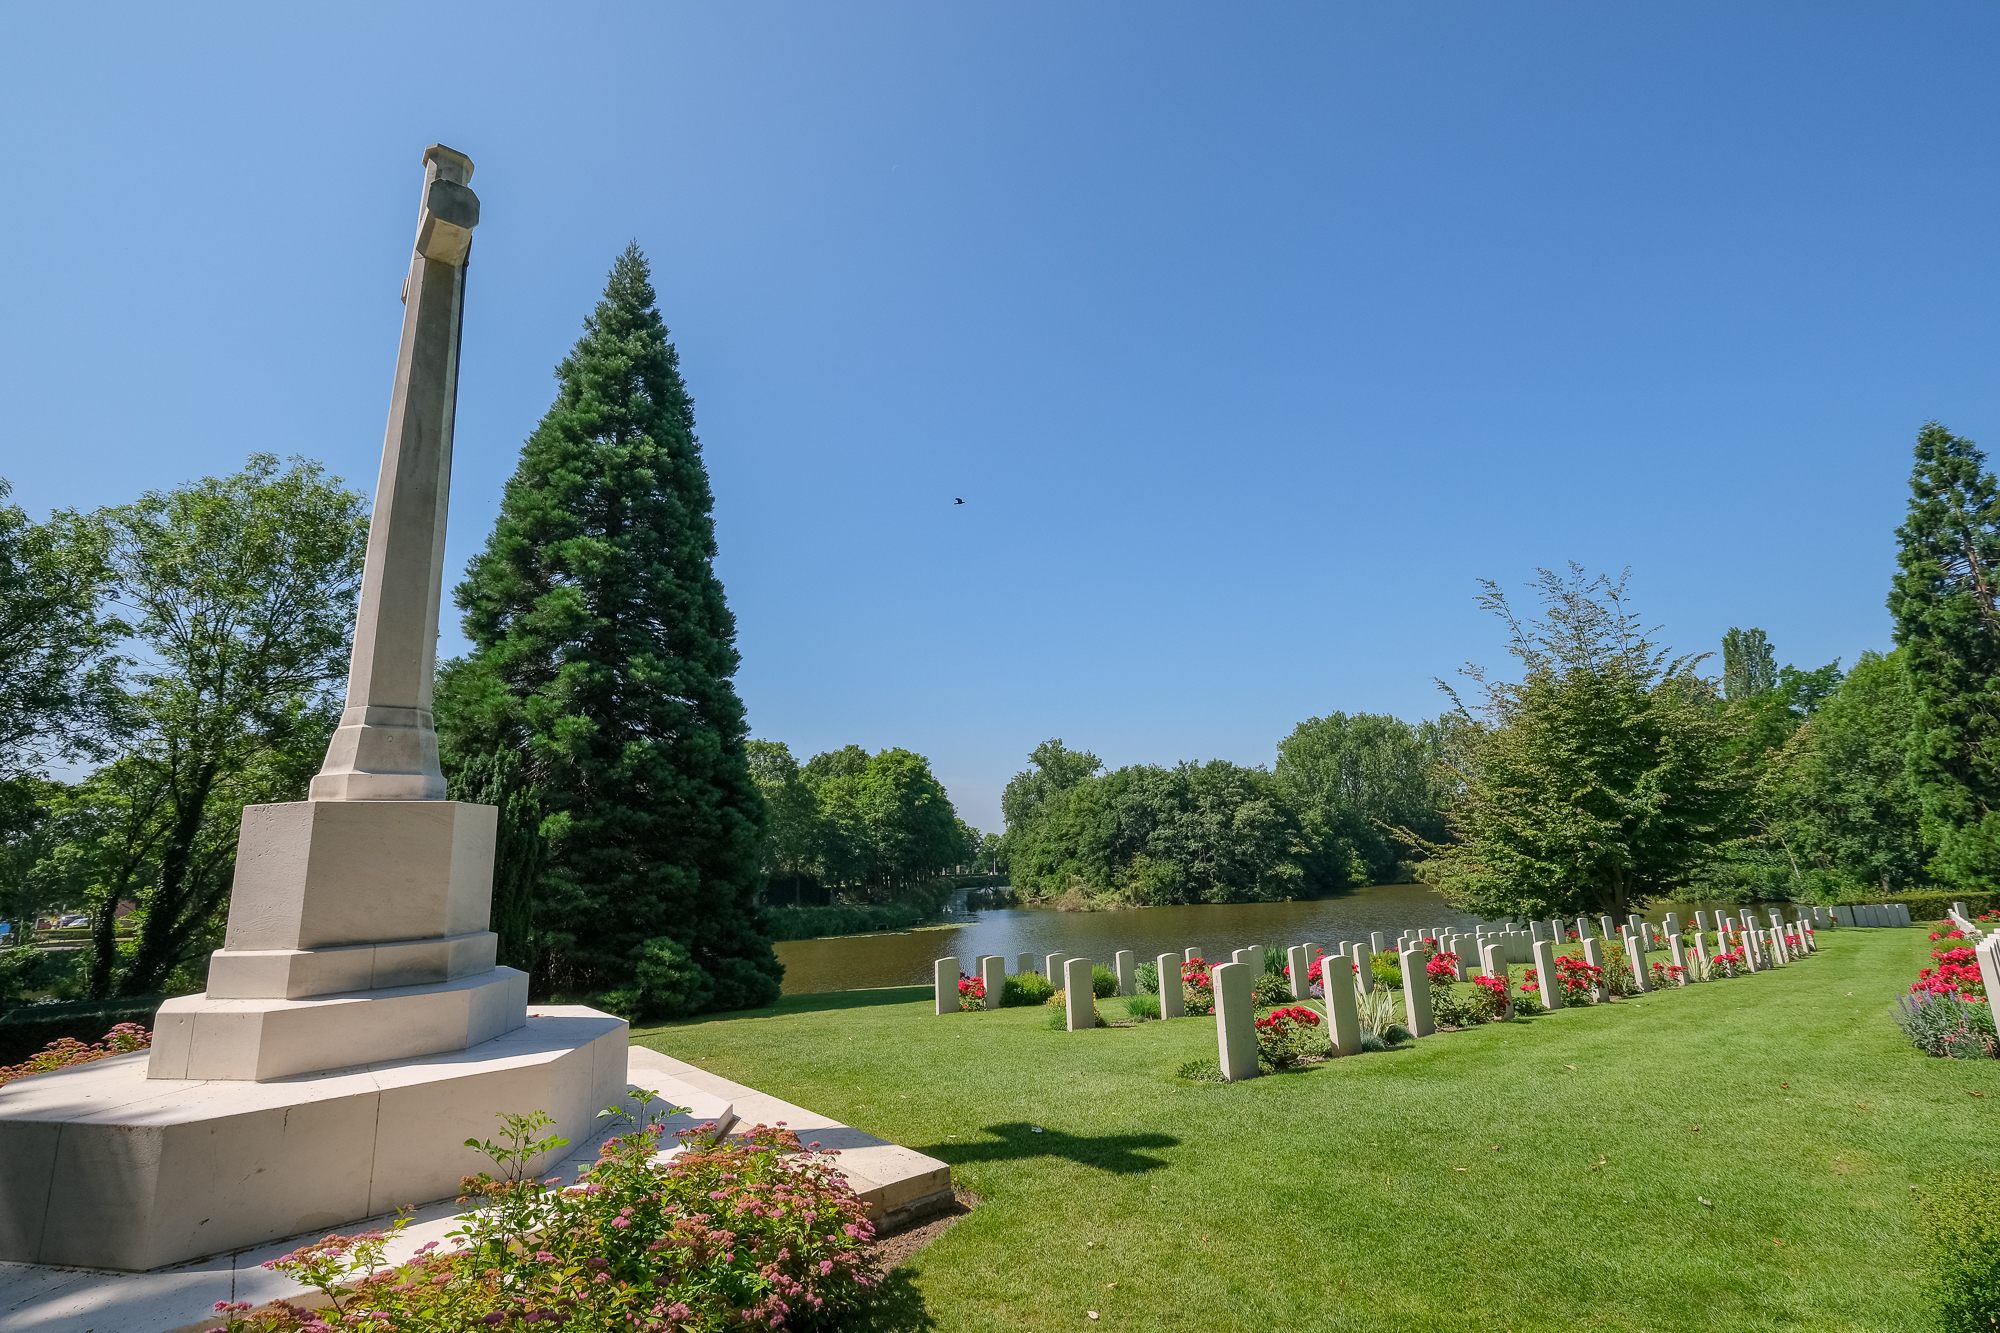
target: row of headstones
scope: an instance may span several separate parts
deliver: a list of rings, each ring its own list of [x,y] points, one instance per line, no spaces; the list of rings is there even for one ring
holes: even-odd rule
[[[1696,912],[1692,939],[1684,932],[1677,913],[1669,913],[1659,928],[1634,915],[1616,933],[1632,962],[1635,989],[1651,989],[1647,952],[1664,949],[1681,970],[1680,985],[1700,980],[1701,968],[1690,966],[1712,932],[1721,951],[1729,953],[1732,942],[1743,946],[1750,970],[1779,965],[1818,948],[1814,930],[1836,924],[1826,908],[1806,908],[1797,923],[1788,927],[1780,912],[1771,911],[1769,928],[1758,926],[1752,918],[1717,917],[1712,926],[1707,911]],[[1533,961],[1544,1009],[1561,1009],[1563,990],[1555,967],[1556,951],[1566,943],[1563,921],[1532,922],[1525,932],[1507,921],[1491,932],[1483,925],[1470,934],[1444,933],[1439,952],[1457,954],[1456,981],[1468,980],[1467,948],[1485,975],[1509,979],[1509,963]],[[1254,1012],[1248,998],[1255,974],[1245,973],[1241,998],[1225,990],[1222,968],[1211,973],[1216,1001],[1219,1062],[1228,1081],[1255,1076],[1257,1069]],[[1358,955],[1363,946],[1358,941],[1333,955],[1352,964],[1355,987],[1322,985],[1334,1057],[1359,1051],[1357,996],[1373,989],[1372,958]],[[1418,1038],[1435,1034],[1430,995],[1429,952],[1423,933],[1411,931],[1397,940],[1407,1028]],[[1603,967],[1605,943],[1613,937],[1610,917],[1598,918],[1598,935],[1590,934],[1591,921],[1581,918],[1575,923],[1588,963]],[[1308,943],[1288,950],[1295,997],[1301,998],[1316,947]],[[1378,932],[1370,939],[1371,953],[1386,952]],[[1524,937],[1530,957],[1517,957]],[[1322,964],[1322,977],[1338,976]]]
[[[1900,903],[1842,905],[1830,909],[1839,925],[1873,927],[1908,927],[1914,924],[1906,904]]]
[[[1068,1005],[1069,1031],[1094,1026],[1094,960],[1060,953],[1046,954],[1041,972],[1053,983],[1060,979],[1066,997],[1081,994],[1092,999],[1092,1005]],[[934,964],[934,1012],[941,1015],[960,1011],[960,960],[954,956],[937,959]],[[981,955],[974,962],[985,998],[984,1007],[996,1009],[1008,975],[1004,955]],[[1117,984],[1117,995],[1126,996],[1137,994],[1137,960],[1134,951],[1122,950],[1115,953],[1112,968]],[[1181,955],[1160,953],[1155,963],[1161,978],[1179,978],[1184,964],[1202,956],[1197,948],[1189,948]],[[1159,987],[1162,1018],[1185,1017],[1184,997],[1180,986],[1163,984]],[[1263,971],[1263,946],[1251,946],[1234,951],[1233,962],[1256,964],[1257,971]],[[1014,976],[1037,971],[1033,954],[1018,954]]]

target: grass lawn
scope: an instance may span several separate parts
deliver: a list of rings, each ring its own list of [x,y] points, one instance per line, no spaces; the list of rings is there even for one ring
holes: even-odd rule
[[[943,1159],[985,1203],[912,1260],[879,1327],[955,1330],[1155,1329],[1442,1330],[1912,1330],[1928,1327],[1913,1275],[1913,1192],[1935,1166],[1961,1154],[1990,1160],[2000,1099],[2000,1062],[1931,1060],[1912,1049],[1888,1019],[1893,999],[1928,958],[1925,930],[1822,931],[1822,953],[1773,972],[1424,1039],[1412,1046],[1227,1086],[1182,1083],[1175,1068],[1216,1050],[1211,1018],[1067,1034],[1049,1030],[1039,1008],[934,1017],[924,987],[787,998],[771,1010],[643,1030],[634,1040]]]

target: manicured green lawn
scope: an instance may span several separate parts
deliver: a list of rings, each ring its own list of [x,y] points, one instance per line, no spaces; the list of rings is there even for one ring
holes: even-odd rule
[[[1149,1329],[1416,1330],[1895,1330],[1927,1327],[1912,1274],[1913,1185],[1957,1154],[1990,1159],[2000,1104],[2000,1063],[1930,1060],[1907,1045],[1886,1014],[1928,953],[1923,930],[1824,931],[1822,953],[1774,972],[1425,1039],[1413,1046],[1228,1086],[1182,1083],[1173,1073],[1184,1061],[1216,1052],[1212,1019],[1067,1034],[1049,1030],[1039,1009],[934,1017],[922,988],[792,997],[772,1011],[646,1030],[636,1040],[950,1162],[957,1180],[985,1200],[906,1269],[895,1326],[960,1330]]]

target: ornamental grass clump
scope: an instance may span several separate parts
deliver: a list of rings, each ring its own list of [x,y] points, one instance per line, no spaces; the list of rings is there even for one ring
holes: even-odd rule
[[[788,1129],[759,1125],[744,1135],[716,1141],[712,1127],[680,1133],[682,1152],[659,1159],[664,1127],[643,1098],[633,1131],[606,1141],[594,1166],[570,1187],[524,1174],[524,1167],[564,1139],[534,1137],[553,1123],[545,1114],[507,1117],[503,1144],[481,1143],[504,1172],[465,1178],[466,1199],[480,1205],[450,1237],[457,1249],[428,1245],[404,1263],[387,1262],[385,1233],[325,1237],[266,1265],[322,1292],[331,1309],[218,1303],[227,1333],[277,1333],[290,1330],[367,1333],[439,1333],[548,1324],[573,1330],[693,1333],[747,1327],[823,1330],[872,1298],[882,1278],[868,1250],[874,1236],[864,1205],[835,1169],[833,1155],[805,1149]]]
[[[1128,1014],[1131,1018],[1143,1021],[1161,1019],[1161,1004],[1157,995],[1141,993],[1126,998],[1124,1003]]]
[[[36,1074],[93,1062],[149,1047],[153,1036],[148,1029],[137,1023],[121,1023],[112,1027],[98,1043],[87,1044],[74,1038],[60,1038],[18,1065],[0,1067],[0,1084]]]
[[[1400,998],[1384,990],[1376,990],[1357,998],[1357,1015],[1361,1032],[1360,1049],[1367,1051],[1386,1050],[1400,1042],[1413,1039],[1414,1035],[1397,1017],[1401,1012]]]

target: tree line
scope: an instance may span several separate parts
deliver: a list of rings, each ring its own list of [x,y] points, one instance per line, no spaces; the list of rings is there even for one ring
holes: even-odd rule
[[[1246,902],[1321,896],[1359,885],[1407,880],[1422,852],[1398,843],[1395,829],[1417,829],[1434,838],[1444,836],[1436,774],[1447,725],[1433,720],[1412,724],[1388,715],[1336,713],[1302,722],[1281,742],[1273,769],[1215,761],[1164,766],[1136,765],[1110,771],[1090,752],[1069,749],[1059,737],[1042,743],[1002,793],[1006,829],[998,847],[1017,893],[1071,907]]]
[[[770,904],[830,904],[835,896],[863,904],[885,902],[950,870],[998,864],[997,837],[984,835],[961,819],[925,757],[897,747],[870,754],[857,744],[814,755],[801,765],[783,742],[756,739],[749,743],[752,770],[770,814],[759,857]]]
[[[1299,724],[1268,769],[1219,761],[1105,770],[1096,756],[1049,740],[1006,788],[1002,850],[1021,893],[1070,905],[1269,901],[1413,876],[1438,888],[1457,907],[1487,915],[1625,911],[1648,898],[1846,902],[1931,888],[1970,893],[2000,891],[2000,488],[1976,445],[1934,422],[1919,431],[1892,586],[1893,650],[1863,652],[1853,666],[1781,667],[1764,630],[1731,628],[1719,654],[1673,652],[1632,608],[1627,578],[1540,570],[1525,609],[1497,584],[1485,581],[1479,601],[1503,623],[1511,672],[1467,668],[1467,685],[1441,683],[1450,706],[1439,718],[1411,724],[1389,716],[1334,714]]]

